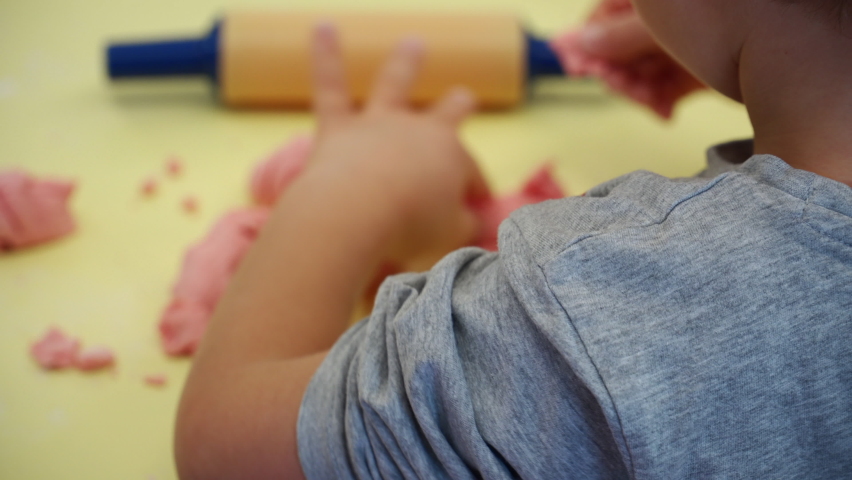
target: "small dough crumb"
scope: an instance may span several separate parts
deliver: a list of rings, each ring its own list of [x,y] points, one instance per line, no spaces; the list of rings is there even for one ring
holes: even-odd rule
[[[167,378],[165,374],[149,374],[144,377],[144,382],[148,385],[156,387],[161,387],[165,386],[167,382]]]
[[[185,212],[190,213],[196,213],[199,207],[197,199],[193,196],[186,196],[182,201],[182,207]]]
[[[183,164],[181,160],[178,156],[174,155],[169,157],[166,163],[166,171],[170,177],[177,177],[183,172],[184,168]]]
[[[47,331],[45,335],[31,346],[30,351],[31,355],[41,367],[49,370],[67,368],[75,365],[78,353],[80,349],[80,343],[78,339],[67,336],[64,332],[57,328],[53,327]]]
[[[158,183],[156,179],[152,177],[148,177],[150,178],[145,179],[142,184],[140,189],[142,194],[146,196],[151,196],[156,193],[158,187]]]
[[[93,346],[82,350],[77,356],[75,360],[75,366],[79,369],[85,371],[97,370],[114,365],[115,361],[115,355],[109,348],[102,346]]]

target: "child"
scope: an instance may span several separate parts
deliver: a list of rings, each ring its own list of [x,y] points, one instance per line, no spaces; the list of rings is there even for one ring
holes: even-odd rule
[[[484,192],[477,168],[456,137],[456,127],[474,107],[470,95],[458,89],[424,113],[408,110],[405,100],[424,48],[414,40],[403,43],[388,62],[363,113],[355,113],[346,94],[334,29],[320,25],[315,36],[315,106],[319,119],[318,143],[310,168],[284,195],[216,312],[186,385],[177,419],[176,460],[182,478],[489,478],[849,478],[852,474],[852,172],[852,1],[840,0],[634,0],[635,8],[661,46],[706,85],[745,103],[754,125],[755,139],[710,149],[711,175],[674,181],[642,171],[594,188],[586,195],[521,209],[502,225],[498,254],[470,248],[450,253],[428,273],[400,275],[385,281],[371,316],[346,331],[349,311],[380,259],[444,254],[473,237],[477,228],[467,206]]]

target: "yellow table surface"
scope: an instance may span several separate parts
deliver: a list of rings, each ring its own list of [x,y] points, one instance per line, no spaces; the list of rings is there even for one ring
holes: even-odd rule
[[[155,326],[186,247],[201,236],[222,212],[247,203],[247,177],[253,164],[292,134],[309,131],[314,123],[309,114],[266,111],[230,111],[217,106],[206,83],[182,81],[114,87],[105,79],[103,49],[106,39],[206,32],[218,11],[245,3],[237,0],[133,1],[97,0],[6,0],[0,3],[0,170],[18,165],[35,173],[72,177],[79,183],[72,202],[79,230],[67,239],[0,257],[0,479],[175,479],[171,450],[172,419],[189,362],[167,358],[160,349]],[[559,180],[574,194],[631,170],[646,169],[670,176],[688,176],[701,168],[704,150],[709,144],[751,134],[743,108],[713,93],[698,94],[680,106],[675,121],[665,124],[642,108],[606,94],[594,81],[552,82],[539,87],[528,105],[513,112],[478,115],[464,126],[463,135],[498,193],[516,189],[531,171],[546,158],[553,158]],[[277,2],[267,1],[244,6],[311,8],[506,11],[518,13],[536,33],[551,34],[579,21],[594,2],[587,0],[361,0],[354,6],[343,0],[300,0]],[[89,344],[107,344],[116,350],[119,362],[114,372],[42,372],[27,355],[28,345],[51,325],[57,325]],[[185,161],[186,173],[178,179],[164,178],[165,158],[177,154]],[[139,196],[139,184],[149,174],[162,177],[161,190],[151,199]],[[145,386],[141,378],[148,373],[166,373],[169,385],[160,389]],[[200,200],[200,212],[189,216],[179,208],[182,197],[192,194]]]

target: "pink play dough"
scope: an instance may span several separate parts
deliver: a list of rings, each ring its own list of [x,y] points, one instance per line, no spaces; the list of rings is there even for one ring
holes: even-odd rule
[[[70,196],[74,189],[74,183],[66,180],[52,179],[38,179],[22,171],[14,171],[0,172],[0,250],[9,250],[34,245],[61,237],[70,233],[75,229],[75,224],[67,205]]]
[[[256,207],[231,212],[219,220],[203,240],[189,249],[186,253],[180,275],[173,288],[172,300],[161,316],[159,327],[164,350],[171,355],[188,355],[194,352],[203,334],[210,316],[242,258],[258,234],[269,213],[265,207]]]
[[[86,371],[96,370],[110,366],[115,363],[115,354],[105,346],[94,346],[81,350],[80,341],[76,338],[70,337],[57,327],[51,327],[44,336],[31,346],[30,352],[35,361],[43,368],[51,370],[72,367]]]
[[[252,175],[250,187],[252,196],[256,203],[263,205],[273,205],[278,197],[286,188],[301,172],[310,156],[313,143],[312,136],[297,136],[274,152],[266,159],[257,165]]]
[[[561,198],[565,197],[565,193],[552,175],[550,165],[545,165],[538,170],[527,182],[520,192],[493,199],[475,206],[474,207],[482,223],[482,228],[480,236],[475,243],[479,247],[493,251],[497,251],[497,237],[499,225],[515,210],[523,206],[548,200]]]
[[[151,375],[146,375],[143,379],[144,382],[150,386],[159,387],[165,386],[167,379],[166,375],[162,374],[149,374]]]
[[[199,207],[198,201],[196,197],[192,196],[187,196],[182,200],[181,205],[184,211],[188,213],[194,213],[198,211]]]
[[[140,189],[141,193],[146,196],[151,196],[156,193],[158,187],[158,183],[156,179],[152,177],[149,177],[142,182]]]
[[[96,370],[108,367],[115,363],[115,355],[111,350],[103,346],[95,346],[86,348],[79,352],[75,359],[75,365],[78,369],[86,371]]]
[[[216,224],[202,241],[189,249],[185,257],[180,275],[173,289],[173,298],[161,316],[159,327],[164,350],[170,355],[190,355],[194,353],[203,335],[212,312],[242,258],[258,234],[270,211],[265,206],[231,212]],[[520,192],[479,203],[473,207],[483,222],[483,229],[475,245],[496,251],[498,225],[514,210],[525,205],[564,196],[564,192],[552,176],[550,166],[546,165],[533,175]],[[259,205],[272,205],[304,167],[311,153],[312,141],[310,137],[300,136],[280,148],[256,167],[252,176],[250,187],[252,196]],[[385,263],[367,293],[368,298],[387,275],[402,271],[399,266]]]
[[[53,327],[47,331],[45,335],[31,346],[30,351],[31,355],[40,366],[46,369],[60,369],[74,366],[80,348],[80,344],[79,340],[68,336],[58,328]]]
[[[166,170],[169,175],[173,177],[179,176],[183,171],[183,164],[178,156],[170,156],[166,163]]]

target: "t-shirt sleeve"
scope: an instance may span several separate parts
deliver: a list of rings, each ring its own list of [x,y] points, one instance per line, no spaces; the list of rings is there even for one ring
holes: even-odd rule
[[[532,320],[535,300],[521,299],[509,281],[501,255],[470,248],[452,253],[428,273],[395,276],[384,282],[371,315],[344,334],[315,374],[303,398],[298,421],[299,460],[308,479],[449,478],[457,479],[562,478],[621,478],[627,475],[599,404],[549,337]]]

